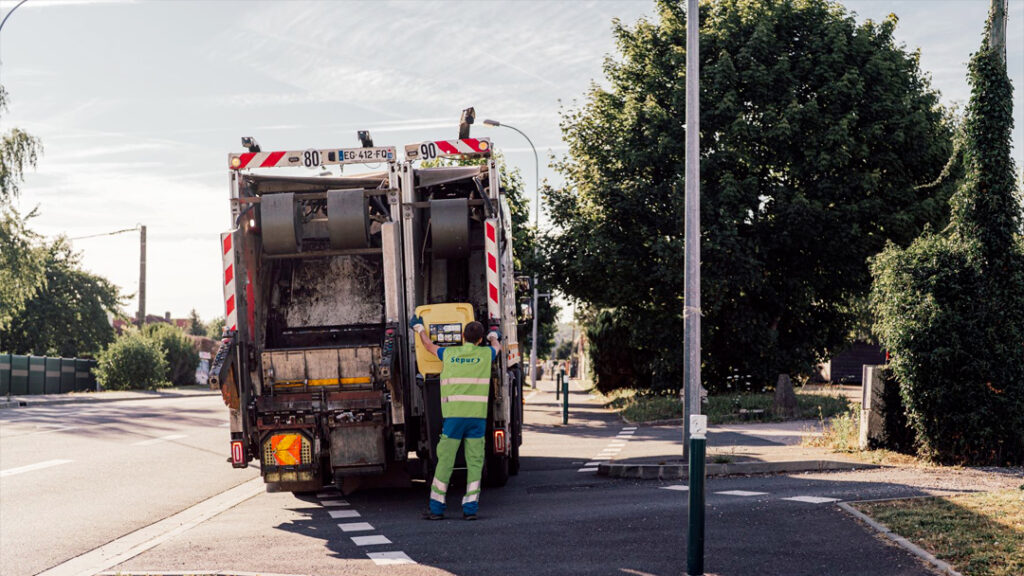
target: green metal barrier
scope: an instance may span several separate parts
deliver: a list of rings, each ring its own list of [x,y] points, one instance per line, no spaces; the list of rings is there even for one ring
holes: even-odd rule
[[[60,358],[60,392],[63,393],[71,392],[76,390],[75,383],[75,359],[64,358]]]
[[[6,395],[10,393],[11,375],[11,354],[0,354],[0,395]]]
[[[46,357],[44,361],[45,372],[44,373],[44,394],[57,394],[61,392],[60,388],[61,380],[61,370],[60,372],[61,360],[59,357],[54,358],[50,357]]]
[[[45,357],[29,356],[28,359],[29,368],[28,379],[28,394],[32,395],[45,394]]]
[[[26,356],[11,355],[11,387],[10,391],[12,395],[21,395],[28,394],[29,388],[29,358]]]
[[[95,374],[93,370],[97,365],[96,360],[80,359],[75,359],[75,390],[80,391],[96,390]]]

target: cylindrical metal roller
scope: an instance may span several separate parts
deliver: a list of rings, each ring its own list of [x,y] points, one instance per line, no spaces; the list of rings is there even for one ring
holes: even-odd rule
[[[297,223],[297,216],[293,193],[263,194],[260,204],[263,247],[265,252],[272,254],[294,253],[298,252]]]
[[[464,198],[457,199],[442,199],[430,201],[432,250],[434,258],[454,259],[467,258],[470,253],[470,225],[468,200]]]
[[[347,249],[364,248],[369,246],[369,230],[370,226],[368,204],[368,200],[361,189],[355,190],[327,190],[327,213],[330,244],[333,249]]]

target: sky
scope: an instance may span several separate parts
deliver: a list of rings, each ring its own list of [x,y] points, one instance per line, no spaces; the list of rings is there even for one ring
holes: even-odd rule
[[[240,136],[255,136],[266,151],[358,146],[356,130],[369,129],[376,144],[400,147],[418,141],[455,138],[461,109],[474,106],[478,116],[472,135],[490,137],[533,190],[534,156],[525,138],[508,129],[482,126],[485,117],[512,125],[529,135],[540,155],[539,179],[558,185],[562,180],[547,164],[567,152],[559,129],[560,110],[583,102],[592,82],[602,83],[602,61],[613,52],[612,19],[629,23],[655,14],[653,1],[598,1],[368,2],[346,1],[30,0],[13,14],[0,33],[0,82],[9,92],[9,110],[0,120],[0,133],[17,126],[40,138],[45,148],[37,169],[28,172],[18,204],[21,210],[40,209],[31,227],[44,235],[76,238],[147,225],[147,313],[185,317],[193,307],[206,320],[223,315],[219,234],[229,228],[227,153],[241,151]],[[898,14],[897,41],[921,53],[921,64],[947,104],[965,104],[969,96],[965,63],[980,43],[989,0],[849,0],[843,3],[860,21]],[[129,295],[138,291],[139,238],[135,232],[73,240],[86,268],[110,279]],[[1008,33],[1008,68],[1015,87],[1015,159],[1023,167],[1024,0],[1011,0]],[[17,2],[0,0],[0,14],[5,15]],[[133,314],[138,303],[132,298],[124,309]]]

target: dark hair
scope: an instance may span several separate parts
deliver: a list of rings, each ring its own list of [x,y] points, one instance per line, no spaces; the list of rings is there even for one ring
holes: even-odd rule
[[[466,325],[463,335],[465,343],[477,344],[484,336],[485,332],[484,326],[479,321],[473,321]]]

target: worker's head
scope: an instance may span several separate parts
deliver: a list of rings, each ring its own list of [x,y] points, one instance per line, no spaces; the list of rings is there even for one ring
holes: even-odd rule
[[[485,333],[485,329],[481,322],[473,321],[466,325],[463,334],[465,343],[479,344],[483,340]]]

